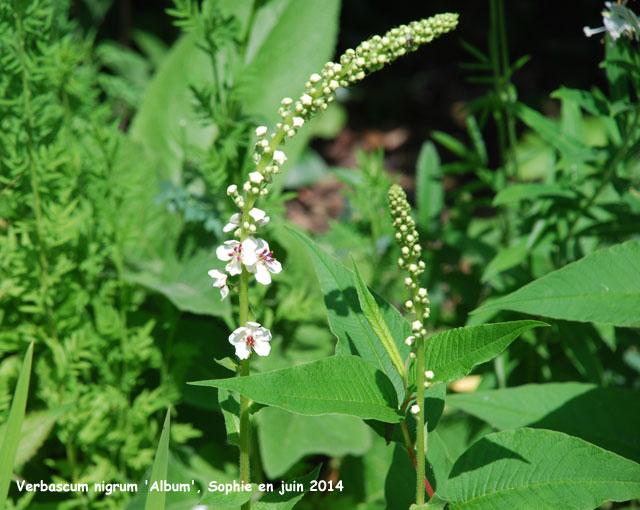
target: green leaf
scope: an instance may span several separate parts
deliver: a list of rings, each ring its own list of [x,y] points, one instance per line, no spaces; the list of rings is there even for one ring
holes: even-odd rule
[[[474,442],[488,433],[494,432],[493,428],[472,417],[458,413],[444,417],[436,429],[427,435],[427,476],[434,490],[443,497],[447,498],[447,491],[448,477],[455,462]]]
[[[522,237],[516,241],[513,245],[505,248],[501,248],[494,258],[487,264],[482,276],[481,281],[486,282],[496,275],[513,267],[519,264],[524,260],[530,252],[529,242],[527,237]]]
[[[165,506],[165,491],[161,490],[154,490],[154,484],[159,484],[164,483],[167,479],[168,463],[170,428],[170,407],[167,411],[159,443],[156,452],[149,482],[149,488],[146,499],[145,506],[145,510],[164,510]]]
[[[222,410],[228,442],[232,445],[239,447],[239,425],[240,403],[237,395],[224,389],[220,388],[218,391],[218,399],[221,410]]]
[[[560,341],[563,349],[568,358],[585,380],[597,384],[604,385],[604,368],[601,360],[598,354],[595,342],[591,335],[593,334],[593,328],[587,324],[560,321],[558,325]]]
[[[562,383],[534,384],[496,390],[451,395],[446,398],[447,405],[464,411],[485,421],[498,429],[511,429],[525,426],[529,427],[549,429],[567,433],[631,459],[640,462],[640,408],[637,404],[640,399],[640,392],[617,388],[601,388],[591,384],[570,382]],[[620,420],[611,418],[620,415]]]
[[[258,420],[258,443],[260,447],[260,454],[266,475],[271,479],[276,479],[284,474],[295,464],[306,455],[319,454],[336,457],[348,455],[363,455],[371,445],[371,435],[369,429],[359,418],[343,415],[306,416],[289,412],[276,407],[263,408],[257,415]]]
[[[207,492],[198,505],[206,505],[217,510],[236,510],[242,505],[251,499],[252,496],[258,492],[258,484],[250,484],[252,490],[233,490],[222,492],[223,491]],[[232,487],[234,482],[227,482]],[[247,487],[244,483],[242,487]],[[238,480],[236,483],[239,484]]]
[[[440,163],[437,151],[433,143],[427,140],[422,146],[418,159],[416,169],[416,188],[417,218],[419,226],[426,231],[431,231],[435,230],[436,224],[444,204],[444,190],[441,179]]]
[[[397,411],[398,401],[392,384],[380,370],[359,357],[338,355],[297,366],[249,376],[194,382],[188,384],[228,389],[242,394],[260,403],[278,407],[297,413],[311,415],[332,414],[345,414],[367,419],[374,419],[391,423],[399,422],[403,416]]]
[[[520,201],[527,200],[535,201],[540,198],[555,197],[574,199],[578,197],[577,193],[559,184],[524,183],[512,185],[501,190],[497,193],[493,201],[493,206],[498,206]]]
[[[425,341],[425,367],[434,372],[433,382],[446,382],[459,379],[467,375],[475,365],[491,360],[499,354],[521,334],[526,331],[536,327],[549,326],[543,322],[537,321],[525,320],[457,328],[437,333]],[[412,373],[412,380],[415,380],[415,369]]]
[[[489,434],[477,442],[457,460],[450,475],[447,494],[451,510],[488,510],[516,508],[520,510],[592,510],[606,501],[626,501],[640,496],[640,465],[582,440],[559,432],[526,428]]]
[[[26,408],[33,355],[34,344],[32,342],[27,349],[14,394],[0,451],[0,508],[5,508],[15,460],[20,440],[21,426],[22,428]]]
[[[355,287],[354,276],[343,264],[323,250],[311,240],[300,233],[290,230],[301,242],[312,258],[323,293],[331,330],[338,339],[336,354],[352,354],[360,356],[382,370],[392,382],[400,399],[404,396],[404,384],[392,361],[362,312]],[[371,291],[395,342],[402,359],[406,359],[411,349],[403,342],[411,333],[410,325],[395,308],[375,293]]]
[[[304,496],[304,494],[310,490],[311,481],[316,480],[320,471],[321,465],[319,465],[310,473],[303,477],[295,478],[287,482],[289,487],[294,486],[298,483],[302,484],[304,488],[304,492],[286,491],[281,495],[278,490],[264,494],[261,500],[252,505],[253,510],[291,510]]]
[[[32,412],[26,415],[22,426],[20,443],[18,449],[15,460],[15,466],[18,467],[25,463],[34,456],[48,437],[58,418],[71,408],[72,404],[44,411]],[[3,425],[0,435],[2,438],[5,427]]]
[[[201,250],[186,260],[178,260],[173,255],[150,262],[140,262],[125,271],[124,277],[127,281],[138,284],[163,295],[168,299],[181,311],[204,315],[221,317],[230,320],[231,312],[230,300],[221,301],[220,291],[212,286],[212,280],[207,274],[210,269],[216,268],[222,269],[214,254],[205,250]]]
[[[364,316],[382,344],[396,369],[403,379],[405,372],[403,362],[394,339],[374,298],[368,289],[359,272],[355,261],[352,256],[352,260],[354,271],[354,279],[359,302]]]
[[[408,510],[444,510],[448,500],[443,499],[435,492],[428,502],[423,505],[412,504]]]
[[[608,324],[619,326],[640,326],[640,241],[630,241],[605,249],[599,250],[577,261],[535,280],[514,292],[484,305],[471,313],[490,310],[503,309],[560,319]]]
[[[513,107],[514,111],[519,118],[539,135],[543,139],[567,157],[584,161],[589,160],[593,160],[597,157],[595,151],[587,147],[578,139],[564,132],[556,123],[534,110],[521,103],[516,103]]]

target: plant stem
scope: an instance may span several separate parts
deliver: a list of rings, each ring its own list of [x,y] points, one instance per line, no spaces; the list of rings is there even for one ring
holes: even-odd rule
[[[239,426],[240,442],[240,473],[242,481],[246,484],[250,483],[250,441],[251,435],[249,414],[250,401],[247,396],[240,394],[240,422]],[[248,280],[249,274],[244,266],[239,283],[239,321],[241,327],[245,326],[248,319],[249,312],[248,301]],[[249,359],[241,360],[240,371],[240,377],[248,376],[250,371],[250,364]],[[242,505],[242,510],[250,510],[251,502],[249,501]]]
[[[417,340],[416,349],[417,360],[416,375],[416,398],[419,408],[419,412],[417,416],[416,443],[416,458],[417,462],[416,469],[416,505],[422,505],[425,501],[425,443],[424,422],[425,418],[424,407],[425,358],[424,337],[420,336]]]

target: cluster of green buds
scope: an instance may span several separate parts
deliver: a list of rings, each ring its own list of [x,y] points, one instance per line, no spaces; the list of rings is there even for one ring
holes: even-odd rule
[[[401,248],[401,256],[398,260],[399,267],[407,271],[408,275],[404,281],[411,297],[405,303],[405,308],[413,314],[412,329],[413,334],[406,339],[407,345],[413,345],[417,337],[425,337],[427,332],[422,321],[430,315],[427,289],[419,286],[418,276],[424,272],[425,266],[424,262],[420,260],[421,250],[418,233],[415,226],[415,222],[411,215],[411,209],[404,191],[399,185],[395,184],[389,190],[390,211],[393,218],[393,225],[396,231],[395,238]]]
[[[320,73],[313,73],[306,82],[304,91],[297,101],[287,96],[281,102],[279,113],[281,120],[276,125],[276,131],[270,133],[266,126],[259,126],[256,130],[257,141],[253,156],[257,169],[249,175],[249,179],[242,187],[245,196],[240,195],[237,188],[231,196],[239,207],[249,210],[257,198],[267,194],[267,185],[278,172],[280,167],[286,160],[286,156],[279,148],[287,139],[294,137],[300,128],[318,112],[327,109],[329,104],[335,100],[335,91],[340,87],[347,87],[363,79],[369,74],[380,69],[385,65],[454,29],[458,21],[458,14],[444,13],[392,29],[382,36],[376,35],[363,42],[354,49],[349,49],[340,57],[339,62],[327,62]]]

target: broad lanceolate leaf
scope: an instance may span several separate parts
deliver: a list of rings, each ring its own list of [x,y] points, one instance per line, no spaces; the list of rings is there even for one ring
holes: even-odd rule
[[[526,428],[489,434],[477,442],[456,461],[449,478],[447,494],[450,510],[484,510],[507,509],[530,510],[592,510],[607,500],[626,501],[640,496],[640,465],[582,440],[559,432]]]
[[[221,301],[218,289],[212,287],[212,279],[206,274],[209,270],[215,267],[222,269],[214,254],[202,249],[187,260],[179,260],[173,256],[166,257],[162,260],[158,259],[150,263],[146,262],[135,264],[135,270],[128,269],[125,273],[125,280],[139,284],[164,295],[180,310],[197,314],[216,316],[229,320],[231,313],[231,307],[228,300]]]
[[[33,341],[29,346],[26,353],[16,387],[8,419],[6,428],[0,449],[0,508],[5,508],[8,493],[12,475],[14,463],[20,440],[20,433],[25,414],[29,385],[33,355]]]
[[[487,391],[480,391],[468,394],[458,394],[447,396],[447,404],[482,419],[498,429],[511,429],[525,426],[560,431],[580,438],[631,459],[640,462],[640,405],[640,392],[617,388],[601,388],[591,384],[570,382],[566,383],[530,384],[518,387]],[[611,418],[620,415],[620,420]]]
[[[365,317],[385,349],[398,373],[403,377],[405,372],[404,368],[404,364],[392,335],[386,323],[379,307],[363,280],[357,268],[355,261],[353,259],[354,273],[354,280],[359,302]]]
[[[169,447],[170,429],[170,407],[166,415],[159,443],[157,448],[155,457],[149,482],[148,491],[145,504],[145,510],[164,510],[165,506],[165,498],[166,492],[163,490],[158,490],[160,485],[164,483],[167,479]]]
[[[510,294],[478,308],[475,312],[497,309],[504,309],[559,319],[610,324],[617,326],[640,326],[640,241],[631,241],[595,252],[580,260],[539,278]]]
[[[493,201],[493,206],[505,205],[503,204],[528,200],[534,201],[541,197],[557,197],[569,199],[574,199],[578,197],[577,193],[559,184],[524,183],[506,187],[497,193]]]
[[[393,423],[401,421],[402,415],[397,411],[398,401],[393,386],[387,377],[378,369],[361,358],[354,356],[335,356],[310,363],[250,376],[194,382],[190,384],[220,388],[239,392],[260,403],[283,408],[293,412],[310,415],[331,414],[344,414]]]
[[[389,356],[362,312],[356,291],[353,274],[343,264],[327,253],[305,236],[292,230],[311,256],[324,294],[330,328],[338,339],[336,354],[352,354],[360,356],[382,370],[393,383],[399,398],[404,397],[404,385]],[[406,359],[410,350],[403,340],[411,334],[410,326],[397,310],[382,298],[372,291],[375,300],[392,335],[402,359]]]
[[[444,191],[441,179],[440,163],[437,151],[433,143],[428,141],[423,144],[417,162],[416,185],[416,199],[418,211],[417,217],[419,226],[424,230],[431,231],[435,229],[436,223],[444,205]]]
[[[444,331],[432,336],[425,341],[425,367],[434,372],[434,382],[446,382],[459,379],[468,374],[475,365],[491,360],[500,353],[523,332],[536,327],[547,326],[544,322],[527,320],[465,327]]]
[[[372,444],[371,432],[362,420],[353,416],[337,415],[306,416],[286,411],[276,407],[269,407],[261,410],[256,416],[258,420],[258,435],[262,464],[266,474],[271,479],[276,479],[284,474],[295,464],[306,455],[319,454],[335,457],[341,457],[347,455],[363,455]]]

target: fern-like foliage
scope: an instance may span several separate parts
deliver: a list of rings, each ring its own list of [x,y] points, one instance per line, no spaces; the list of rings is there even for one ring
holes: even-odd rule
[[[152,460],[157,430],[155,412],[168,406],[172,393],[166,384],[151,391],[149,381],[158,381],[161,356],[152,336],[154,324],[137,313],[144,294],[124,281],[124,251],[141,234],[139,225],[122,211],[136,185],[130,149],[113,113],[114,105],[104,101],[91,42],[68,17],[69,1],[56,0],[12,0],[0,2],[0,291],[0,422],[8,407],[20,360],[30,341],[35,341],[34,398],[30,399],[30,408],[60,412],[52,435],[40,439],[60,443],[47,451],[60,452],[48,461],[49,476],[72,481],[135,481]],[[94,508],[122,508],[122,495],[82,495],[84,504]],[[35,452],[34,463],[43,464]]]

